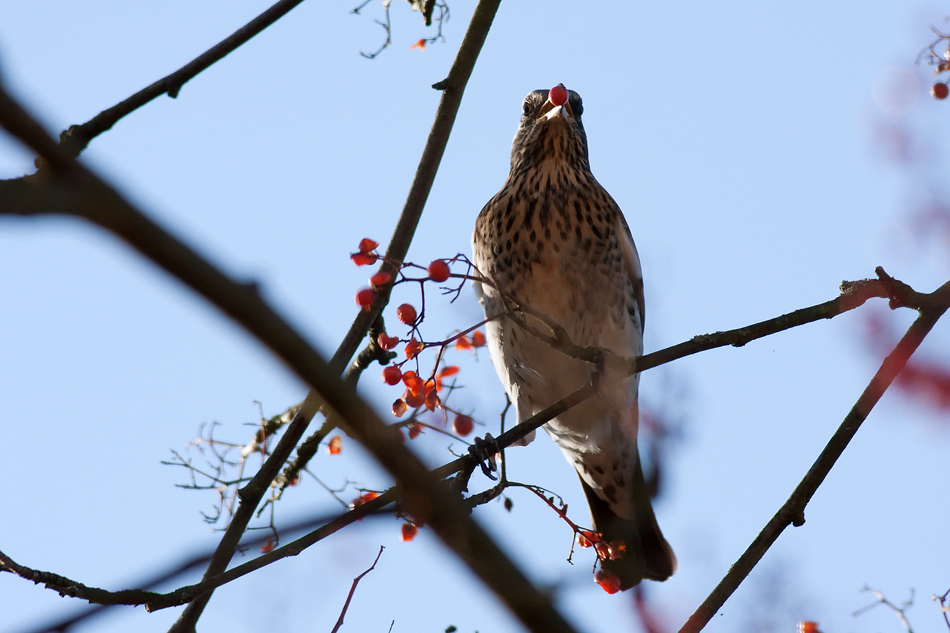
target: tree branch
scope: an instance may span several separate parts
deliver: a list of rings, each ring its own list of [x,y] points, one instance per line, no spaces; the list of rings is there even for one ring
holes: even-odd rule
[[[51,175],[75,192],[67,211],[108,229],[218,307],[273,351],[335,411],[340,414],[350,435],[356,437],[395,478],[404,496],[404,509],[419,521],[427,523],[458,554],[530,630],[567,633],[574,630],[555,609],[548,598],[537,590],[469,515],[461,500],[449,494],[445,488],[357,395],[352,388],[341,381],[337,370],[327,362],[283,319],[260,298],[255,285],[237,283],[132,206],[93,173],[63,153],[26,111],[0,88],[0,124],[36,152],[50,165]],[[467,36],[480,27],[479,48],[499,1],[482,0]],[[192,631],[206,599],[194,610],[186,609],[173,630]],[[230,559],[233,549],[222,556],[220,546],[214,559]],[[263,469],[249,486],[262,480]],[[279,445],[289,438],[289,429]],[[461,87],[453,89],[460,98]],[[284,462],[289,452],[276,465]]]
[[[907,362],[910,357],[950,305],[950,281],[928,295],[905,291],[905,284],[898,285],[879,267],[878,272],[884,284],[897,291],[891,295],[892,308],[907,301],[918,304],[920,314],[883,363],[807,473],[788,499],[763,529],[712,592],[682,627],[679,633],[696,633],[702,630],[777,539],[788,525],[799,527],[804,524],[805,507],[870,412]]]
[[[920,295],[904,284],[889,277],[881,268],[877,273],[886,281],[868,280],[841,283],[842,293],[833,300],[741,328],[695,337],[689,341],[626,362],[646,370],[695,353],[722,346],[741,346],[753,340],[818,320],[833,317],[858,307],[871,297],[903,296],[905,301],[917,305],[932,303],[929,295]],[[110,599],[109,604],[145,604],[148,611],[153,611],[185,604],[210,591],[283,558],[294,556],[345,527],[375,513],[401,498],[399,487],[393,487],[376,498],[337,517],[302,537],[249,561],[193,585],[185,586],[165,594],[149,594],[147,599],[128,593],[124,600]],[[499,436],[496,442],[503,449],[594,393],[592,385],[585,386]],[[463,474],[464,482],[452,484],[457,491],[463,489],[477,464],[466,455],[431,471],[434,477],[442,480],[456,473]],[[480,500],[476,497],[465,500],[469,506]],[[81,598],[92,601],[89,595],[76,594]]]
[[[380,549],[372,565],[354,579],[337,622],[331,632],[332,633],[337,633],[342,626],[344,621],[344,618],[356,589],[358,584],[361,579],[374,569],[385,547],[380,546]]]

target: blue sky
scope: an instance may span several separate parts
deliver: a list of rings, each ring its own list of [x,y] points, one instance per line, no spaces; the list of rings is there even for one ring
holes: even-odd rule
[[[617,3],[594,12],[570,3],[503,3],[468,88],[410,256],[416,263],[467,252],[475,215],[503,183],[521,102],[527,91],[563,83],[583,95],[593,172],[625,211],[644,263],[648,351],[831,299],[841,280],[872,276],[877,264],[921,290],[933,290],[950,274],[946,243],[915,240],[907,219],[940,172],[947,106],[926,96],[930,70],[912,65],[946,12],[932,3],[879,1],[855,9],[842,3]],[[221,422],[225,436],[246,442],[260,402],[270,416],[302,398],[305,388],[261,347],[201,300],[110,236],[69,218],[0,221],[0,389],[5,440],[0,549],[24,564],[109,588],[124,588],[145,573],[218,541],[198,514],[212,505],[212,494],[181,491],[185,473],[159,464],[194,437],[200,423]],[[398,1],[392,8],[394,46],[371,62],[358,56],[381,41],[376,2],[355,17],[347,4],[309,2],[184,87],[178,99],[159,98],[95,140],[82,157],[136,203],[236,276],[261,282],[266,297],[323,351],[330,354],[356,314],[353,297],[368,275],[347,260],[361,237],[387,242],[404,200],[440,96],[428,86],[446,76],[472,6],[453,2],[446,43],[409,50],[429,30]],[[681,625],[790,493],[875,371],[880,358],[866,342],[867,314],[878,311],[900,332],[913,315],[888,313],[880,303],[858,313],[677,362],[642,376],[643,403],[684,416],[684,438],[671,454],[657,516],[680,561],[679,573],[648,592],[671,629]],[[915,631],[945,628],[929,596],[949,589],[945,487],[949,438],[944,414],[889,392],[808,507],[805,527],[789,530],[711,624],[709,631],[768,630],[759,618],[772,618],[776,632],[808,617],[830,632],[900,630],[884,608],[854,619],[849,614],[872,600],[858,591],[867,583],[899,601],[916,588]],[[414,543],[400,543],[395,519],[354,527],[300,555],[217,591],[200,630],[330,630],[354,578],[387,546],[376,571],[363,579],[343,631],[398,631],[518,631],[519,626],[425,529]],[[264,9],[267,2],[137,3],[50,0],[42,4],[9,1],[0,10],[0,78],[55,132],[88,119],[188,61]],[[538,583],[565,582],[558,603],[582,632],[633,627],[628,598],[606,595],[590,581],[589,556],[566,564],[571,532],[534,498],[513,492],[514,513],[492,503],[475,514]],[[557,490],[578,512],[584,502],[575,476],[549,439],[509,453],[510,475]],[[79,605],[6,574],[0,577],[0,631],[17,631]],[[485,353],[479,359],[458,356],[466,386],[457,403],[493,426],[504,397]],[[320,456],[312,469],[332,486],[351,479],[381,489],[388,479],[351,441],[339,457]],[[437,339],[479,320],[481,310],[469,290],[454,304],[430,300],[425,332]],[[83,630],[164,631],[177,613],[126,609]],[[339,507],[307,478],[278,509],[278,523]],[[888,161],[878,131],[896,126],[914,130],[921,160],[911,168]],[[0,178],[30,172],[32,157],[0,136]],[[373,369],[360,388],[384,413],[394,396]],[[944,357],[950,339],[942,322],[919,352],[932,360]],[[434,465],[450,458],[444,441],[429,436],[413,445]],[[898,108],[891,97],[897,77],[920,77]]]

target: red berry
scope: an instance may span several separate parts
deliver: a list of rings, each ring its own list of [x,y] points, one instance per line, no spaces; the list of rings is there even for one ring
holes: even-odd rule
[[[424,386],[425,384],[423,380],[417,376],[416,372],[412,371],[408,371],[403,376],[403,382],[405,385],[413,394],[424,393]]]
[[[395,348],[399,342],[398,337],[390,337],[384,333],[380,333],[377,339],[378,346],[384,350],[391,350]]]
[[[392,364],[384,368],[382,372],[382,379],[389,385],[395,385],[399,383],[402,378],[402,373],[400,369]]]
[[[578,543],[579,547],[584,548],[588,548],[592,546],[592,542],[582,533],[578,533],[577,538]]]
[[[453,422],[453,430],[455,434],[463,437],[468,435],[473,431],[474,421],[470,416],[462,415],[457,415]]]
[[[360,242],[358,248],[359,252],[364,253],[368,253],[372,251],[380,244],[368,238],[363,238]]]
[[[401,530],[401,539],[405,542],[412,541],[418,532],[418,528],[414,525],[410,523],[403,523]]]
[[[368,288],[359,291],[356,295],[356,303],[360,306],[363,311],[369,311],[374,298],[374,291]]]
[[[334,436],[330,441],[328,445],[328,453],[331,455],[335,455],[340,454],[341,450],[341,445],[342,441],[340,436]]]
[[[409,430],[408,434],[410,439],[414,439],[422,433],[424,428],[421,424],[417,423],[413,423],[409,425]]]
[[[415,309],[412,305],[407,303],[400,305],[397,309],[397,319],[401,322],[408,325],[414,325],[417,319],[417,313]]]
[[[374,274],[370,279],[370,284],[375,287],[380,287],[386,284],[392,279],[392,275],[387,272],[381,271]]]
[[[932,96],[937,99],[942,100],[946,98],[950,93],[950,88],[946,83],[938,82],[932,86],[931,91]]]
[[[351,258],[357,266],[371,265],[376,262],[378,258],[375,254],[371,253],[355,253],[351,254]]]
[[[481,347],[485,345],[486,341],[485,334],[478,330],[473,333],[471,342],[474,347]]]
[[[444,282],[449,278],[450,272],[448,264],[443,260],[434,260],[428,266],[427,271],[430,279],[436,282]]]
[[[421,392],[415,393],[408,389],[404,395],[405,402],[411,407],[415,408],[423,406],[426,402],[426,398],[425,394]]]
[[[594,581],[601,586],[604,591],[611,595],[617,593],[620,589],[620,579],[615,575],[604,570],[599,570],[594,577]]]
[[[456,340],[455,347],[458,350],[465,350],[472,349],[473,345],[468,337],[464,335],[460,335]]]
[[[552,104],[556,106],[561,106],[568,102],[569,94],[562,82],[550,90],[548,97]]]

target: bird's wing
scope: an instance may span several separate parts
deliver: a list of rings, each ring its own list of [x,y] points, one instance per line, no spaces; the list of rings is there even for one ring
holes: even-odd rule
[[[631,233],[623,214],[618,210],[618,218],[622,229],[621,234],[623,238],[621,245],[624,263],[632,288],[632,298],[636,303],[636,308],[639,313],[641,335],[645,326],[645,312],[643,278],[639,256]]]

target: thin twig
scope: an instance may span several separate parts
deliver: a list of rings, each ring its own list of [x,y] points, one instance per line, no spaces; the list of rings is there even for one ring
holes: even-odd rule
[[[913,633],[910,623],[906,616],[905,610],[913,605],[914,595],[914,591],[912,588],[909,600],[902,603],[900,607],[889,601],[881,591],[866,586],[861,590],[872,594],[878,599],[869,605],[861,608],[852,613],[852,617],[857,617],[877,606],[883,604],[892,610],[897,616],[908,633]]]
[[[380,545],[380,549],[372,565],[366,570],[356,577],[354,579],[337,622],[331,632],[332,633],[337,633],[343,624],[345,615],[347,611],[358,584],[362,578],[374,570],[377,563],[385,547]]]

